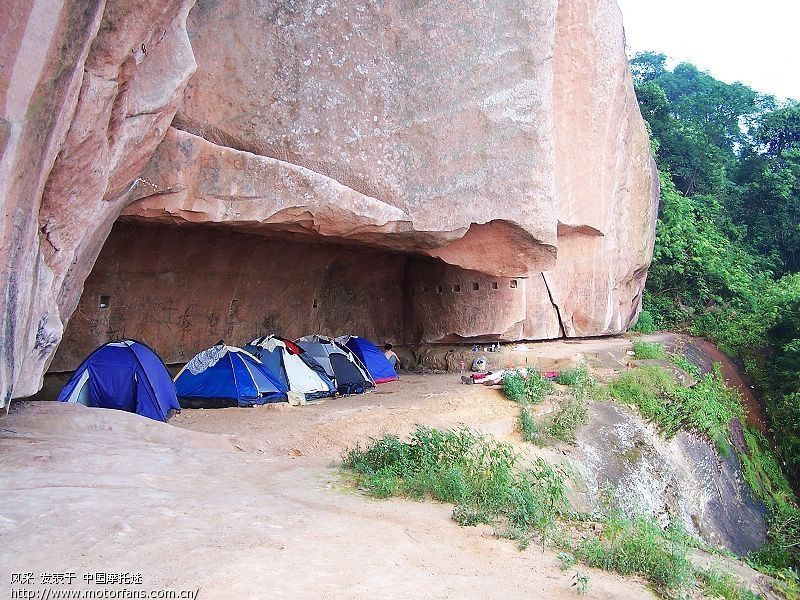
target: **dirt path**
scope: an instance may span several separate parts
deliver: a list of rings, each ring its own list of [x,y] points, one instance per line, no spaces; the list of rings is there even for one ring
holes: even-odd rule
[[[8,598],[9,573],[16,572],[90,572],[138,572],[143,574],[143,589],[201,590],[200,598],[371,598],[385,596],[416,598],[573,598],[572,571],[562,572],[554,553],[533,547],[521,552],[513,543],[497,539],[488,528],[460,528],[449,517],[450,507],[439,503],[370,499],[344,486],[333,464],[345,447],[374,434],[410,431],[416,423],[444,426],[465,422],[501,436],[511,432],[516,408],[487,387],[459,385],[457,375],[411,375],[366,396],[341,399],[314,406],[185,411],[169,424],[156,423],[132,414],[53,403],[25,403],[0,422],[0,482],[5,506],[0,521],[0,559],[7,572],[0,580],[0,596]],[[589,598],[640,598],[652,596],[640,581],[582,567],[591,577]]]

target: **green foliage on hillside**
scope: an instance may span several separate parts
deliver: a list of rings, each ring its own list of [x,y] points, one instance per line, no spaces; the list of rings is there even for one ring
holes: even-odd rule
[[[780,460],[793,481],[800,482],[800,269],[800,102],[779,102],[740,83],[726,84],[684,62],[669,70],[664,55],[648,51],[631,59],[631,66],[640,107],[652,136],[652,143],[661,174],[661,199],[654,257],[644,296],[644,322],[638,330],[680,329],[715,340],[727,353],[742,357],[763,394]]]

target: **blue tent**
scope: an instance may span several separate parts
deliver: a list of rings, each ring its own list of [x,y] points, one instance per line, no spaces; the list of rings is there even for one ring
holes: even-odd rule
[[[245,350],[235,347],[219,344],[201,352],[185,365],[176,377],[175,384],[181,406],[187,408],[245,407],[286,400],[286,387],[276,380],[260,360]]]
[[[83,361],[59,394],[57,401],[79,403],[92,407],[109,408],[133,412],[152,419],[165,422],[171,410],[180,411],[175,389],[166,366],[157,354],[145,344],[131,339],[118,342],[110,342],[99,347]]]
[[[352,351],[366,368],[376,384],[397,380],[398,378],[397,374],[382,351],[366,338],[355,336],[351,336],[348,338],[340,340],[345,343],[346,347]]]

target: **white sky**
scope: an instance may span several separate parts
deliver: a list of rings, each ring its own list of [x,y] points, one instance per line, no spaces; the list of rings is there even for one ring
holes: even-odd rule
[[[618,0],[623,15],[629,56],[646,49],[661,52],[678,62],[690,62],[718,79],[728,82],[740,81],[758,91],[779,97],[800,99],[800,0]]]

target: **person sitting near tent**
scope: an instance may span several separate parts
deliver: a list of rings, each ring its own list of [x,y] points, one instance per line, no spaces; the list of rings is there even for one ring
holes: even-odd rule
[[[392,349],[393,345],[387,342],[384,346],[384,354],[387,359],[390,363],[393,369],[398,370],[400,362],[398,356]]]

